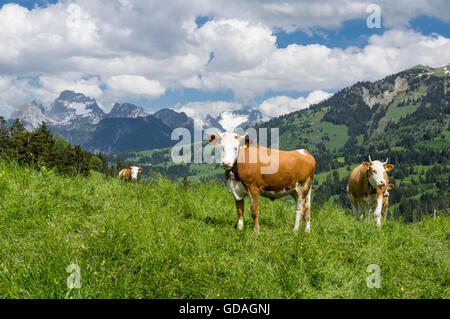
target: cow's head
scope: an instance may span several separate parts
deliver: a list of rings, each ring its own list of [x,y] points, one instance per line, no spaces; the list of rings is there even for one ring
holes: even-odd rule
[[[368,170],[368,180],[371,185],[375,188],[379,187],[384,186],[388,183],[388,180],[386,172],[388,172],[394,168],[394,165],[388,163],[388,158],[385,162],[377,161],[372,161],[369,155],[369,162],[363,162],[362,164],[364,168]]]
[[[132,179],[137,179],[138,175],[138,174],[142,172],[142,168],[140,167],[135,166],[131,166],[131,175]]]
[[[208,136],[209,142],[215,145],[220,148],[221,154],[221,166],[224,168],[230,168],[237,162],[240,147],[246,143],[246,138],[247,134],[241,136],[237,134],[229,132],[220,133],[220,132],[216,130],[216,134],[212,134]]]

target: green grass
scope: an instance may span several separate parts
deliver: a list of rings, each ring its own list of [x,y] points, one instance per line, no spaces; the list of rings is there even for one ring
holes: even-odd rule
[[[388,219],[379,230],[373,220],[357,222],[341,210],[330,206],[312,210],[312,234],[293,233],[294,205],[292,201],[271,201],[263,199],[260,206],[260,234],[253,233],[247,201],[244,231],[235,229],[236,215],[231,194],[222,185],[211,183],[185,188],[164,179],[143,183],[127,183],[95,173],[87,179],[81,177],[69,178],[59,176],[51,172],[39,172],[0,162],[0,298],[302,298],[449,298],[449,244],[450,222],[444,215],[435,221],[426,217],[422,222],[407,224]],[[67,276],[66,267],[77,262],[81,271],[82,288],[69,291],[66,285]],[[367,268],[371,263],[381,266],[381,289],[366,287]]]

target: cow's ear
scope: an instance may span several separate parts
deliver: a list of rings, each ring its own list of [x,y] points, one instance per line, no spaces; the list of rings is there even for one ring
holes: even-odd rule
[[[244,147],[246,148],[249,147],[250,141],[249,137],[247,134],[245,137]]]
[[[207,138],[209,142],[215,145],[218,145],[220,143],[220,139],[217,135],[213,134],[209,134]]]
[[[363,167],[368,170],[369,169],[371,168],[372,164],[373,163],[369,162],[363,161],[365,162],[362,162]]]
[[[390,164],[385,164],[384,167],[386,171],[387,172],[391,171],[394,167],[394,165]]]
[[[388,186],[388,190],[390,190],[394,188],[394,184],[389,184]]]
[[[246,148],[249,146],[250,140],[248,134],[249,133],[245,133],[245,135],[241,136],[236,136],[236,139],[239,139],[240,145],[243,145],[245,149]]]

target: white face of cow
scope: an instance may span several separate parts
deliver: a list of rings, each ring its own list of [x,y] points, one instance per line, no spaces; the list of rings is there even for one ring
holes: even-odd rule
[[[131,175],[132,179],[137,179],[139,173],[142,172],[142,168],[135,166],[131,166]]]
[[[363,166],[369,171],[368,174],[369,183],[375,188],[376,188],[380,186],[385,186],[387,183],[387,176],[386,172],[391,170],[394,166],[391,164],[387,164],[387,159],[385,163],[383,163],[380,161],[376,160],[375,161],[365,162],[363,162]]]
[[[386,185],[386,180],[384,175],[385,170],[382,163],[377,160],[372,162],[372,164],[371,168],[372,174],[370,174],[369,181],[370,183],[373,187],[382,186]]]
[[[234,133],[229,132],[221,133],[216,131],[217,135],[212,134],[208,136],[208,140],[219,148],[221,152],[221,166],[224,168],[231,168],[236,162],[238,157],[239,151],[240,146],[244,144],[246,135],[242,136]]]

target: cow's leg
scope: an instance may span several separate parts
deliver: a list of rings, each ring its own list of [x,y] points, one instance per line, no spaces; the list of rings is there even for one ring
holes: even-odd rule
[[[250,190],[251,208],[251,212],[254,224],[254,231],[258,233],[259,231],[259,221],[258,223],[259,209],[258,205],[259,199],[259,195],[260,195],[259,191],[260,190],[255,187],[254,187]]]
[[[301,219],[303,215],[304,211],[303,210],[304,203],[304,199],[301,192],[300,193],[298,189],[297,192],[298,195],[296,196],[297,200],[296,209],[296,214],[294,228],[294,229],[292,230],[297,231],[300,225]]]
[[[300,225],[301,220],[302,216],[305,216],[305,232],[310,232],[310,195],[312,182],[312,178],[309,179],[302,183],[298,183],[296,191],[297,191],[298,197],[296,211],[296,218],[294,227],[294,231],[297,231]]]
[[[367,206],[363,199],[361,198],[357,199],[356,198],[357,215],[358,213],[359,219],[360,219],[364,218],[366,213],[367,213]]]
[[[360,219],[359,216],[356,200],[352,194],[348,192],[347,195],[349,199],[352,209],[354,215],[357,221],[358,220]]]
[[[303,206],[305,222],[305,232],[310,233],[310,219],[311,209],[310,211],[311,203],[311,188],[310,188],[307,195]]]
[[[377,197],[377,202],[376,207],[374,211],[374,215],[376,218],[377,226],[380,227],[381,225],[381,217],[382,205],[382,201],[383,197],[382,196],[378,196],[380,197]]]
[[[384,220],[386,220],[387,217],[389,204],[387,203],[383,203],[382,211],[383,219]]]
[[[243,228],[244,222],[243,218],[244,204],[244,199],[239,200],[235,199],[235,203],[238,215],[238,222],[237,226],[239,230],[242,230]]]

